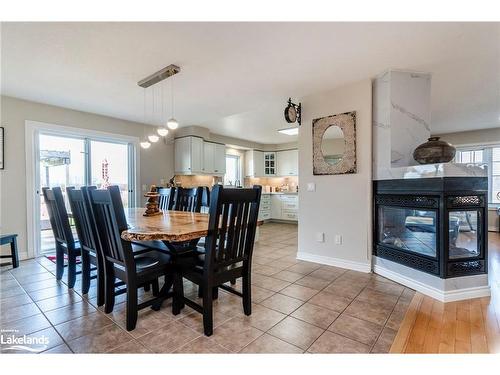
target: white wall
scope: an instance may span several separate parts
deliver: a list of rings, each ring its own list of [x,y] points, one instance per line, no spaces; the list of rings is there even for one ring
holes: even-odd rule
[[[371,216],[372,198],[371,192],[372,180],[372,128],[371,124],[372,94],[371,81],[367,79],[356,83],[350,84],[332,91],[301,98],[303,120],[299,136],[299,249],[298,258],[369,272],[371,268],[371,256],[372,220]],[[314,176],[312,168],[312,119],[349,111],[357,111],[356,136],[357,174]],[[316,242],[317,232],[325,232],[325,243]],[[316,185],[316,192],[306,192],[307,185],[313,181]],[[335,245],[335,234],[343,235],[343,244]]]
[[[25,254],[27,249],[26,190],[25,133],[25,121],[30,120],[65,126],[94,130],[129,136],[142,137],[145,128],[150,132],[155,129],[146,125],[88,113],[27,101],[1,95],[0,118],[1,126],[5,127],[5,169],[0,171],[0,233],[17,233],[21,256]],[[158,184],[160,178],[173,176],[173,146],[159,142],[154,144],[147,150],[140,149],[140,184]]]

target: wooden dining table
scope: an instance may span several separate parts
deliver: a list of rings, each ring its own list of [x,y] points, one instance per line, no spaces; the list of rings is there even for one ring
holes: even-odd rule
[[[123,231],[121,235],[122,239],[129,241],[145,241],[162,240],[165,244],[186,242],[204,237],[208,234],[208,227],[209,215],[205,213],[175,211],[163,210],[160,215],[150,216],[144,216],[144,208],[130,208],[125,210],[127,222],[129,226],[128,230]]]

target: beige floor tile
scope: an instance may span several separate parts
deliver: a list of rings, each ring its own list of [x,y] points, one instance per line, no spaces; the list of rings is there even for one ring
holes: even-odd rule
[[[256,303],[259,303],[275,294],[276,293],[272,291],[267,289],[261,288],[255,285],[252,285],[251,294],[252,292],[252,301]]]
[[[314,295],[318,293],[318,290],[310,288],[305,286],[294,284],[293,284],[289,286],[280,291],[279,293],[282,294],[304,301],[311,299]]]
[[[301,262],[287,269],[288,271],[298,273],[305,275],[309,274],[314,271],[321,267],[321,265],[314,263],[305,262]]]
[[[381,306],[381,307],[394,308],[398,300],[398,296],[392,294],[388,294],[379,292],[372,289],[366,288],[356,297],[356,299],[362,301]]]
[[[43,314],[39,313],[28,317],[2,324],[2,330],[10,330],[14,331],[19,335],[28,335],[35,332],[51,327],[50,323]]]
[[[72,351],[76,353],[104,353],[126,343],[132,340],[132,336],[118,326],[114,324],[109,326],[108,326],[103,329],[67,342]]]
[[[371,346],[375,343],[383,328],[383,326],[357,318],[348,315],[344,313],[340,316],[337,319],[328,329],[330,331],[347,337],[365,344]]]
[[[43,300],[54,297],[71,292],[66,285],[62,283],[58,283],[58,285],[53,287],[46,288],[29,292],[28,293],[33,300],[35,302]]]
[[[189,342],[175,351],[175,353],[183,353],[187,354],[191,353],[200,354],[219,354],[230,353],[232,352],[225,348],[220,345],[214,340],[205,336],[201,336]]]
[[[302,274],[292,272],[285,270],[282,271],[273,275],[273,277],[278,279],[290,282],[295,282],[300,279],[304,277]]]
[[[290,314],[304,303],[304,302],[295,298],[287,296],[278,293],[260,303],[262,305],[285,314]]]
[[[23,288],[19,286],[15,286],[10,288],[9,288],[1,292],[0,293],[0,300],[2,300],[15,296],[22,295],[26,294]]]
[[[149,351],[146,347],[136,340],[132,340],[109,351],[106,353],[115,354],[148,354],[153,352]]]
[[[286,315],[272,309],[265,307],[261,305],[253,304],[252,307],[252,314],[249,316],[243,316],[243,318],[247,323],[256,328],[262,331],[267,331],[275,325],[286,317]]]
[[[55,347],[42,352],[41,354],[73,354],[73,353],[69,347],[65,344],[62,344]]]
[[[25,293],[21,293],[23,294],[19,294],[9,297],[0,300],[0,309],[8,308],[12,308],[13,307],[32,303],[32,299]]]
[[[220,345],[228,349],[233,352],[237,352],[254,340],[263,334],[263,332],[254,327],[253,327],[246,322],[244,318],[232,318],[215,329],[211,337]]]
[[[351,303],[351,299],[343,296],[337,295],[323,291],[321,291],[309,300],[310,303],[339,312],[341,312]]]
[[[381,325],[384,325],[392,311],[392,308],[383,307],[358,300],[354,300],[346,309],[345,312],[349,315],[371,322]]]
[[[270,276],[275,274],[281,271],[281,269],[279,268],[273,267],[266,265],[255,265],[252,270],[255,273],[262,274],[260,275]]]
[[[346,270],[342,269],[330,269],[320,268],[316,270],[315,270],[309,274],[309,276],[326,280],[331,281],[335,280],[336,279],[346,272]]]
[[[67,290],[67,286],[61,281],[55,279],[55,278],[46,279],[46,280],[31,282],[33,283],[27,283],[22,285],[25,290],[25,291],[29,293],[46,289],[55,288],[59,288],[63,287],[66,291]]]
[[[173,321],[167,325],[155,331],[138,338],[138,340],[150,350],[156,353],[171,353],[196,338],[200,336],[200,334],[188,327],[182,324],[177,321]]]
[[[268,334],[264,334],[248,345],[241,350],[240,353],[265,353],[284,354],[288,353],[295,354],[302,353],[303,350],[295,346],[277,338]]]
[[[324,329],[328,328],[333,321],[339,316],[339,313],[329,309],[309,303],[306,303],[293,312],[291,316]]]
[[[262,275],[258,275],[261,277],[255,277],[255,275],[252,279],[252,284],[265,289],[272,290],[270,291],[278,292],[291,284],[291,283],[286,281]]]
[[[203,321],[203,315],[197,312],[196,313],[190,314],[179,320],[183,324],[189,327],[194,330],[200,334],[204,334]],[[215,328],[233,317],[232,315],[227,315],[221,312],[214,308],[213,313],[213,327]]]
[[[296,284],[310,288],[319,291],[325,288],[330,282],[327,280],[311,276],[307,275],[309,276],[304,276],[304,277],[295,281],[295,285]]]
[[[157,311],[151,310],[150,308],[146,308],[139,311],[135,329],[129,332],[129,334],[136,338],[157,330],[173,321],[173,317],[168,316]],[[121,304],[111,313],[106,316],[111,319],[124,330],[126,330],[126,304]]]
[[[55,326],[55,328],[63,338],[67,341],[75,339],[82,336],[96,332],[106,327],[114,324],[112,320],[100,312],[94,312],[84,316],[68,321]]]
[[[308,352],[315,353],[369,353],[370,349],[368,345],[363,344],[356,341],[334,333],[327,331],[325,331],[311,346],[308,350]]]
[[[292,317],[288,317],[282,321],[267,332],[276,337],[300,348],[306,350],[324,331],[324,330],[313,325]]]
[[[52,273],[48,272],[44,272],[46,273],[41,273],[30,275],[31,274],[16,277],[16,280],[23,286],[27,284],[35,283],[40,282],[46,280],[56,280],[55,276]]]
[[[67,293],[39,301],[36,302],[41,311],[45,312],[63,307],[73,303],[81,302],[82,298],[77,293],[71,292]]]
[[[57,325],[89,314],[97,311],[94,307],[85,301],[80,302],[76,303],[65,306],[58,309],[48,311],[45,314],[48,319],[53,325]]]
[[[374,353],[387,353],[389,352],[395,337],[397,333],[395,330],[385,327],[377,341],[373,347],[371,352]]]
[[[38,307],[33,303],[23,305],[8,307],[3,307],[0,318],[0,324],[2,325],[2,329],[7,323],[14,321],[25,318],[35,315],[40,314],[40,309],[39,311]]]
[[[404,299],[400,299],[394,308],[386,324],[386,327],[390,328],[397,331],[399,328],[404,318],[409,305],[410,301]]]

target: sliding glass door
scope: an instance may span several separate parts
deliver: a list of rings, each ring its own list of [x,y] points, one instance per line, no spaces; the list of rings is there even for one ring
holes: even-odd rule
[[[134,145],[130,143],[84,137],[80,138],[54,134],[38,133],[38,148],[36,164],[38,171],[37,194],[39,198],[38,220],[39,236],[37,253],[49,253],[56,249],[47,211],[42,194],[42,187],[61,187],[68,211],[69,207],[66,197],[66,187],[71,186],[78,188],[84,185],[92,185],[102,188],[112,185],[119,185],[123,202],[125,207],[134,206],[135,166]]]

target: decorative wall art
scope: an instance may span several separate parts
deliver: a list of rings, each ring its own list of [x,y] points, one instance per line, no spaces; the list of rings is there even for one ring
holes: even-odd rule
[[[355,132],[356,122],[356,112],[354,111],[340,114],[314,119],[312,123],[313,141],[313,175],[327,175],[356,173],[356,136]]]

